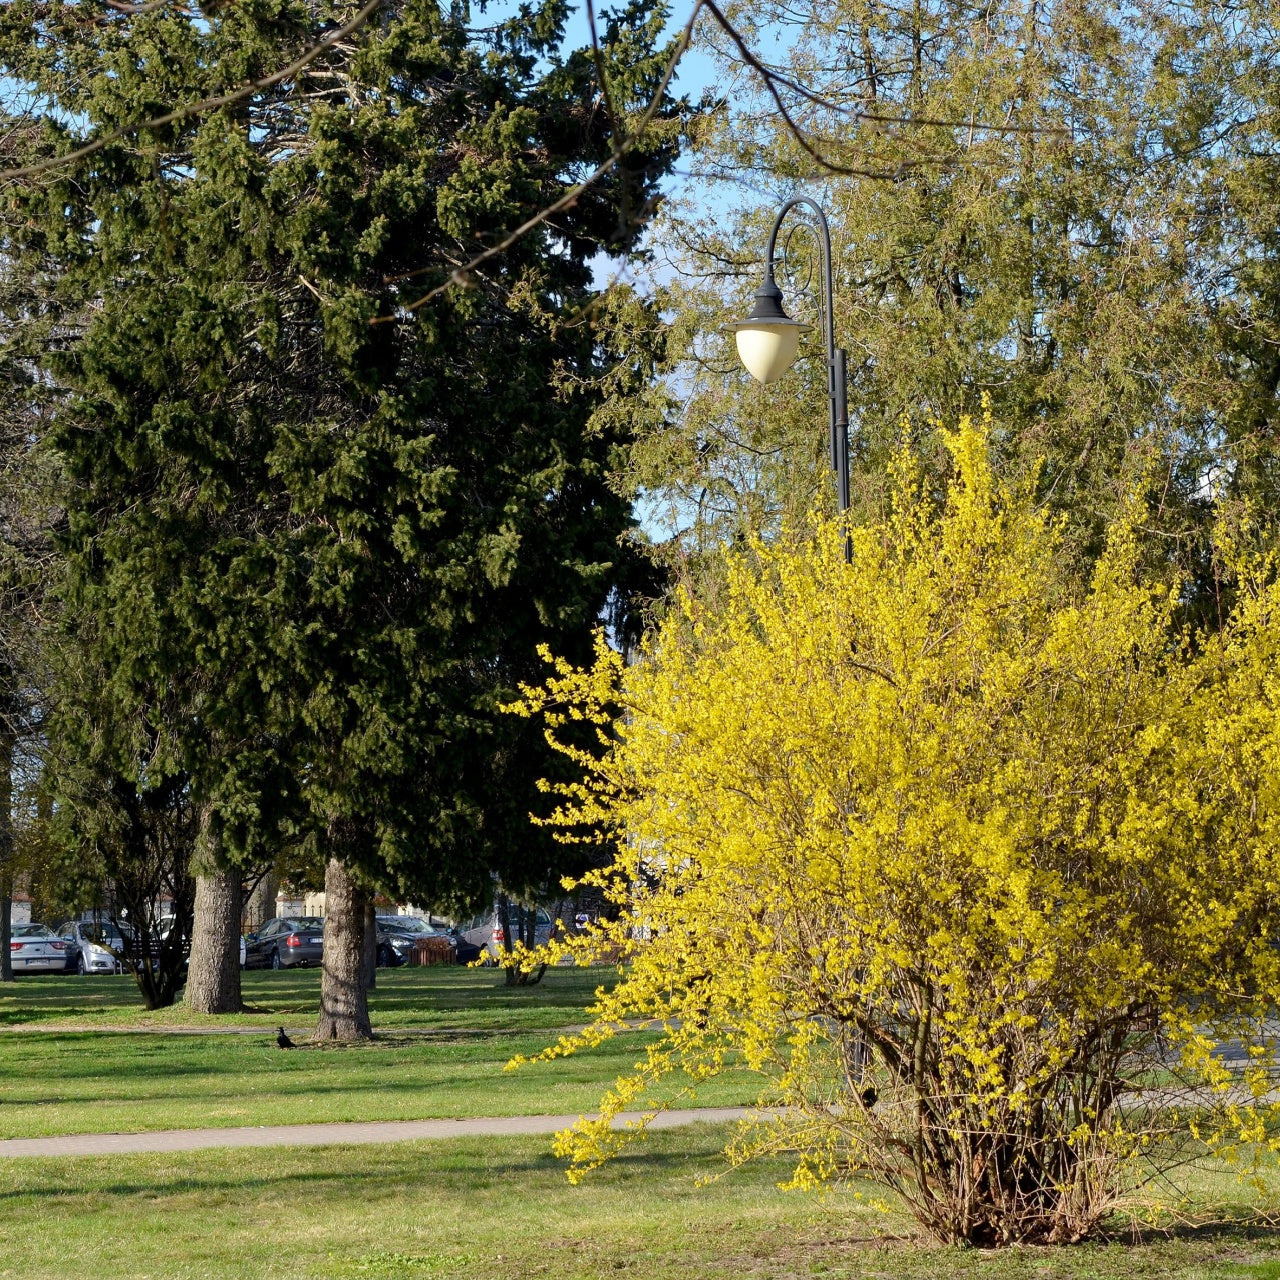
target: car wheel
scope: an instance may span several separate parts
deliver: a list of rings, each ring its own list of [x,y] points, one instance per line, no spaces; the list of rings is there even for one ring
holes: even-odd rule
[[[77,963],[76,973],[81,976],[86,976],[88,972],[83,954],[78,956]]]
[[[392,956],[390,948],[384,945],[378,948],[376,962],[377,967],[391,967],[392,963]]]
[[[279,970],[283,967],[280,954],[278,950],[274,950],[272,954],[271,966],[273,970]]]

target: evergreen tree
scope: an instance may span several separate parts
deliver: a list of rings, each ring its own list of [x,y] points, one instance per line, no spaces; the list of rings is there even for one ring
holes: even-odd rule
[[[208,872],[258,858],[281,839],[301,840],[327,868],[326,974],[320,1034],[347,1038],[370,1032],[358,967],[365,897],[376,889],[421,899],[478,897],[493,871],[523,873],[557,855],[524,827],[544,747],[497,712],[543,641],[575,651],[605,604],[635,578],[630,509],[608,483],[626,436],[588,423],[606,356],[591,323],[591,258],[631,251],[641,210],[673,159],[678,123],[672,103],[599,184],[485,266],[457,277],[458,267],[558,198],[620,145],[661,81],[660,14],[637,2],[608,19],[602,43],[610,94],[602,101],[589,52],[559,53],[568,9],[552,1],[475,31],[428,0],[388,0],[368,27],[330,46],[293,77],[225,107],[124,137],[23,189],[12,252],[55,259],[63,296],[85,310],[73,343],[48,355],[48,371],[66,391],[51,437],[67,474],[67,626],[106,679],[103,715],[118,727],[120,773],[134,778],[143,741],[149,777],[183,776],[198,817],[200,859]],[[0,35],[8,72],[33,84],[48,102],[43,146],[66,149],[80,138],[265,76],[356,10],[252,0],[237,5],[84,17],[80,4],[10,5]]]

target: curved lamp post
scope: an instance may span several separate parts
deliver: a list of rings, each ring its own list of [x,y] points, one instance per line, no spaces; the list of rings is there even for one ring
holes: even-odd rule
[[[752,310],[746,319],[727,326],[734,331],[738,354],[747,371],[763,384],[773,383],[787,371],[798,355],[800,336],[813,326],[789,318],[782,307],[782,294],[774,279],[776,241],[782,223],[789,211],[801,207],[812,213],[813,221],[805,220],[820,241],[822,273],[820,298],[827,369],[831,462],[836,473],[839,508],[842,515],[849,509],[849,468],[846,351],[834,346],[833,279],[829,226],[821,206],[807,196],[789,199],[778,212],[768,241],[763,281],[755,293]],[[851,542],[846,540],[846,559],[851,559]]]

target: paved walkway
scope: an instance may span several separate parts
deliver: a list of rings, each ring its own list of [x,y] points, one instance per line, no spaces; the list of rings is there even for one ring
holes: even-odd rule
[[[79,1034],[201,1036],[248,1036],[274,1039],[279,1025],[278,1019],[269,1026],[116,1026],[105,1024],[20,1024],[0,1027],[0,1034],[63,1035]],[[386,1040],[401,1037],[504,1036],[545,1034],[551,1036],[583,1029],[585,1024],[578,1023],[563,1027],[501,1027],[479,1028],[460,1025],[431,1027],[379,1027],[375,1032],[375,1040]],[[315,1026],[314,1020],[304,1025],[284,1027],[287,1033],[301,1042],[310,1036]],[[643,1029],[645,1024],[637,1021],[631,1023],[632,1029]]]
[[[40,1138],[0,1140],[0,1158],[64,1156],[187,1151],[212,1148],[224,1148],[383,1143],[427,1139],[534,1134],[550,1134],[569,1127],[580,1118],[575,1114],[386,1122],[346,1123],[162,1131],[127,1134],[83,1134]],[[754,1112],[748,1107],[675,1109],[657,1114],[650,1123],[651,1128],[668,1128],[699,1122],[734,1121]],[[641,1119],[639,1112],[621,1114],[614,1123],[616,1128]]]

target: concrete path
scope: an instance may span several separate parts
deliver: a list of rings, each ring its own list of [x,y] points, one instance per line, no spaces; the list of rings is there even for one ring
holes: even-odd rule
[[[38,1138],[0,1140],[0,1158],[175,1152],[214,1148],[224,1148],[384,1143],[414,1140],[506,1135],[549,1134],[569,1127],[580,1118],[576,1114],[380,1122],[315,1124],[278,1126],[161,1131],[129,1134],[85,1134]],[[755,1112],[745,1107],[675,1109],[657,1114],[650,1123],[650,1128],[668,1128],[699,1122],[733,1121]],[[641,1112],[620,1114],[614,1127],[622,1127],[641,1118]]]
[[[0,1027],[0,1034],[48,1035],[97,1034],[107,1035],[202,1036],[247,1036],[274,1039],[279,1021],[267,1026],[116,1026],[101,1024],[22,1024]],[[423,1037],[545,1035],[552,1036],[583,1029],[584,1024],[573,1024],[567,1027],[533,1028],[445,1026],[439,1027],[381,1027],[375,1031],[375,1040],[385,1040],[400,1037]],[[315,1027],[314,1020],[304,1026],[285,1026],[286,1032],[301,1043],[308,1039]],[[643,1029],[645,1024],[637,1021],[631,1024],[632,1029]]]

